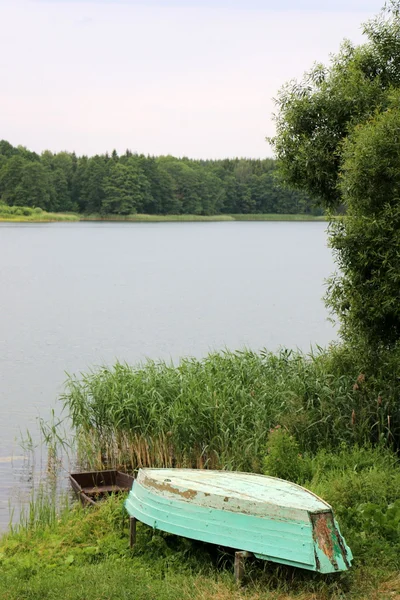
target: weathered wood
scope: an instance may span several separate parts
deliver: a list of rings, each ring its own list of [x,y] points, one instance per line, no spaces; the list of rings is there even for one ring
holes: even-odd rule
[[[130,517],[130,548],[133,548],[136,543],[136,527],[137,519],[134,517]]]
[[[115,470],[100,471],[79,473],[71,473],[69,477],[72,487],[83,505],[93,505],[99,499],[112,493],[129,492],[134,481],[134,477]]]
[[[128,514],[153,528],[177,535],[234,549],[243,548],[258,558],[323,573],[330,573],[347,570],[351,566],[352,554],[341,534],[331,508],[326,502],[307,490],[293,483],[266,476],[234,472],[187,469],[141,469],[125,504]],[[239,573],[242,566],[238,563]]]
[[[103,485],[101,486],[87,487],[83,487],[82,490],[84,493],[89,495],[119,493],[125,491],[130,491],[118,485]]]
[[[234,574],[236,583],[239,585],[241,584],[243,577],[245,573],[245,559],[253,555],[249,552],[243,551],[235,551]]]

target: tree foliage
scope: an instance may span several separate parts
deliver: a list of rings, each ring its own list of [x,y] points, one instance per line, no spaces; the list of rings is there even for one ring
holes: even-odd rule
[[[282,89],[277,99],[276,136],[272,140],[282,175],[287,183],[311,195],[317,203],[329,210],[343,207],[347,216],[332,222],[330,242],[340,270],[330,281],[327,303],[341,319],[343,336],[355,343],[366,342],[369,348],[388,348],[400,340],[400,254],[400,115],[400,0],[393,0],[387,4],[378,16],[363,26],[366,42],[358,47],[344,41],[339,53],[332,58],[330,66],[317,65],[299,82],[291,82]]]
[[[356,127],[343,145],[340,188],[347,207],[347,217],[332,225],[332,243],[341,273],[331,280],[330,303],[343,322],[343,330],[347,337],[366,339],[370,345],[382,343],[390,347],[400,339],[400,111],[400,94],[397,94],[395,104],[366,123]]]
[[[119,157],[115,149],[111,154],[77,157],[74,153],[62,152],[55,154],[46,150],[40,156],[22,147],[15,148],[7,142],[0,140],[0,201],[12,206],[35,206],[52,211],[74,211],[87,213],[128,215],[136,213],[159,214],[187,214],[210,215],[225,213],[323,213],[313,208],[310,198],[305,194],[285,189],[277,178],[274,160],[227,159],[218,161],[179,159],[169,156],[156,157],[134,154],[129,151]]]

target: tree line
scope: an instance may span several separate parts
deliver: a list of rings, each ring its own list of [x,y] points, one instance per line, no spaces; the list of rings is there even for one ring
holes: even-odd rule
[[[257,213],[322,214],[322,210],[314,207],[307,193],[291,190],[282,186],[277,173],[275,160],[271,159],[256,160],[251,159],[197,160],[168,156],[152,157],[127,151],[119,156],[115,150],[110,154],[78,157],[75,153],[45,151],[40,155],[21,146],[15,147],[5,140],[0,142],[0,202],[13,206],[38,207],[51,212],[76,212],[88,214],[117,214],[124,215],[137,213],[154,214],[185,214],[204,215]]]

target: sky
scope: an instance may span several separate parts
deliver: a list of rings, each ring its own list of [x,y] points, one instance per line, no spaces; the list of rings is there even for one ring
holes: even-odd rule
[[[91,155],[116,149],[155,155],[168,154],[198,158],[219,158],[237,156],[261,158],[273,155],[265,137],[273,135],[274,98],[281,86],[290,79],[299,78],[317,62],[327,63],[345,37],[359,44],[362,38],[360,25],[381,10],[382,0],[92,0],[0,0],[0,138],[39,152],[48,149],[54,152],[65,150]]]

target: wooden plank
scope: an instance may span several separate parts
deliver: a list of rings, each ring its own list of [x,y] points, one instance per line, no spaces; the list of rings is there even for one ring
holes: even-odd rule
[[[121,492],[126,490],[117,485],[98,485],[100,486],[88,487],[83,487],[82,490],[85,494],[90,495],[94,495],[104,493],[116,493]]]
[[[236,583],[239,585],[242,583],[243,577],[245,573],[245,559],[253,555],[249,552],[241,551],[235,552],[234,573]]]

